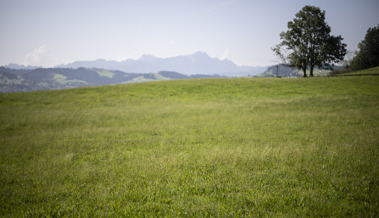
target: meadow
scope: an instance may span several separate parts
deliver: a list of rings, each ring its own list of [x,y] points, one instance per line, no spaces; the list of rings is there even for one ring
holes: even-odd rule
[[[331,216],[376,217],[379,212],[379,76],[361,76],[357,77],[320,77],[301,79],[259,78],[209,79],[178,80],[36,92],[0,94],[0,217],[39,216],[98,217],[117,216],[213,217],[242,216]]]

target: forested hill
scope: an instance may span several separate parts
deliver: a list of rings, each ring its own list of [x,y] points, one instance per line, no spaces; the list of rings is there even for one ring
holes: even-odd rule
[[[79,68],[75,69],[65,68],[48,68],[26,69],[13,69],[2,67],[0,67],[0,92],[16,92],[41,90],[60,89],[80,87],[85,86],[92,86],[116,84],[142,82],[160,80],[182,79],[212,77],[212,78],[223,77],[218,75],[194,75],[188,76],[176,72],[166,71],[162,71],[158,73],[143,74],[139,73],[128,73],[116,70],[108,70],[93,68]]]
[[[302,77],[302,72],[299,70],[295,68],[290,67],[283,64],[278,64],[280,65],[276,65],[270,66],[262,73],[256,75],[256,77],[278,77],[293,78]],[[328,70],[315,68],[314,71],[314,75],[317,76],[328,76],[331,70]],[[341,67],[335,66],[334,69],[338,69]]]

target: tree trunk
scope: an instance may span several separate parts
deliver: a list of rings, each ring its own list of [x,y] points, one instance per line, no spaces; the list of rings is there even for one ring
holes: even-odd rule
[[[313,77],[313,68],[315,67],[311,66],[310,69],[310,77]]]
[[[303,67],[302,69],[303,71],[303,77],[307,77],[306,70],[307,69]]]

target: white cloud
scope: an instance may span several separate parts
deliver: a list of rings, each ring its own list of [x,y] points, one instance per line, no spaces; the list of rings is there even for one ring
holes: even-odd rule
[[[229,50],[225,50],[221,56],[220,60],[221,59],[222,60],[227,59],[229,54]]]
[[[24,59],[24,65],[34,65],[32,66],[40,65],[44,65],[43,60],[44,59],[46,58],[47,54],[47,47],[46,45],[42,45],[38,48],[37,48],[31,52],[26,55]]]

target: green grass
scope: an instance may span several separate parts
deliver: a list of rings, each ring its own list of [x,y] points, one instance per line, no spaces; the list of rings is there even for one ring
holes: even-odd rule
[[[378,216],[379,206],[379,77],[319,77],[303,79],[277,79],[253,78],[180,80],[38,92],[0,94],[0,216],[10,217],[29,216],[172,216],[177,217],[202,216],[336,216],[373,217]]]
[[[53,77],[55,81],[56,82],[60,84],[64,85],[72,83],[78,83],[87,84],[87,82],[75,79],[71,80],[67,80],[67,77],[61,74],[55,74]],[[46,85],[48,85],[47,83]]]
[[[113,78],[114,74],[114,73],[111,72],[111,71],[99,69],[95,69],[95,70],[98,74],[98,75],[109,78]]]
[[[379,67],[373,67],[375,68],[371,68],[363,70],[351,72],[341,73],[333,74],[333,76],[366,76],[370,75],[375,76],[379,75]]]

